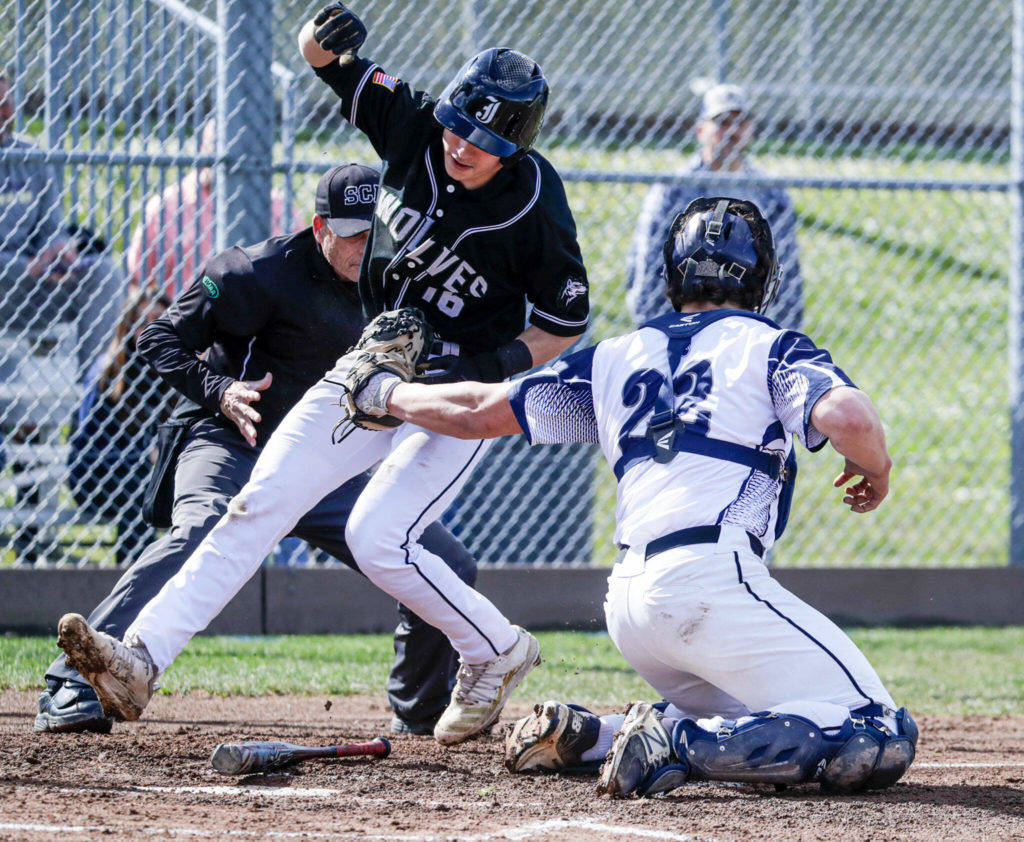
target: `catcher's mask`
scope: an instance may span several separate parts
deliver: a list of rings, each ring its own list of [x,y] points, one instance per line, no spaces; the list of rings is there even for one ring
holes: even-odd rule
[[[719,305],[731,299],[745,308],[761,314],[775,297],[782,274],[769,225],[755,204],[749,201],[720,197],[694,199],[674,220],[664,247],[663,276],[669,298],[678,306],[683,302],[706,300]]]
[[[444,90],[434,108],[434,116],[438,123],[456,135],[488,153],[499,157],[505,166],[522,158],[531,148],[542,125],[550,89],[539,66],[528,56],[509,48],[491,48],[471,58]]]

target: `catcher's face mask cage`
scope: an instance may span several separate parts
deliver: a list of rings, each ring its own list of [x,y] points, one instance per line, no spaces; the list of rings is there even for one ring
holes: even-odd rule
[[[674,220],[664,247],[665,264],[662,271],[667,288],[679,291],[686,300],[735,300],[761,314],[775,297],[781,277],[781,268],[778,262],[770,227],[753,202],[726,198],[697,198]]]
[[[514,50],[503,48],[492,48],[477,55],[469,61],[443,91],[434,109],[435,119],[443,126],[475,146],[502,159],[503,164],[514,162],[527,153],[534,143],[543,122],[549,91],[545,77],[537,64],[527,56]]]

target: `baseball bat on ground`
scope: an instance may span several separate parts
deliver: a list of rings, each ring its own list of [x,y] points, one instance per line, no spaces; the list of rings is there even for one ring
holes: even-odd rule
[[[368,756],[387,757],[391,750],[390,742],[385,737],[377,737],[368,742],[317,747],[299,745],[283,742],[263,741],[223,743],[215,748],[211,757],[212,766],[217,772],[227,775],[249,774],[279,769],[310,758]]]

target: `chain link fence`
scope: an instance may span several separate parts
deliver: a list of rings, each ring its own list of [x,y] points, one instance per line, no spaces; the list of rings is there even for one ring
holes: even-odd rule
[[[551,82],[552,98],[540,146],[566,181],[591,282],[593,316],[587,342],[632,328],[635,286],[649,269],[629,262],[656,194],[782,195],[795,214],[786,284],[802,325],[876,401],[886,422],[894,469],[891,500],[871,517],[850,517],[830,481],[842,466],[833,451],[802,458],[794,517],[773,561],[780,566],[988,566],[1008,563],[1011,528],[1011,405],[1014,337],[1014,197],[1019,181],[1011,129],[1022,130],[1011,72],[1021,4],[977,1],[681,0],[676,3],[518,0],[366,1],[352,4],[369,28],[365,54],[416,87],[436,94],[469,56],[488,45],[515,46],[537,59]],[[167,392],[133,355],[133,335],[179,290],[193,281],[210,251],[308,224],[317,179],[330,165],[347,160],[376,163],[372,148],[339,115],[335,98],[306,68],[295,47],[299,26],[317,10],[307,3],[246,0],[0,0],[0,62],[6,75],[0,167],[0,431],[4,437],[0,491],[1,563],[111,564],[130,561],[153,535],[139,519],[140,496],[152,457],[155,421],[169,409]],[[534,448],[502,439],[445,519],[484,562],[610,562],[616,487],[594,447]],[[697,170],[700,96],[716,81],[742,86],[750,119],[748,157],[740,170]]]

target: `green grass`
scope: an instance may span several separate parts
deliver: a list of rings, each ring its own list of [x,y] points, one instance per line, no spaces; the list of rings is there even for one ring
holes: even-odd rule
[[[1024,628],[934,628],[905,629],[883,628],[849,630],[897,700],[917,714],[1000,715],[1024,711]],[[197,637],[163,678],[164,692],[177,693],[199,690],[220,694],[260,695],[282,693],[323,695],[382,694],[393,653],[390,635],[361,636],[229,637]],[[563,698],[587,703],[598,707],[613,707],[635,698],[650,698],[654,692],[627,666],[605,633],[539,633],[544,665],[529,676],[517,694],[522,699]],[[41,675],[57,650],[53,638],[0,637],[0,689],[29,689],[41,686]]]

